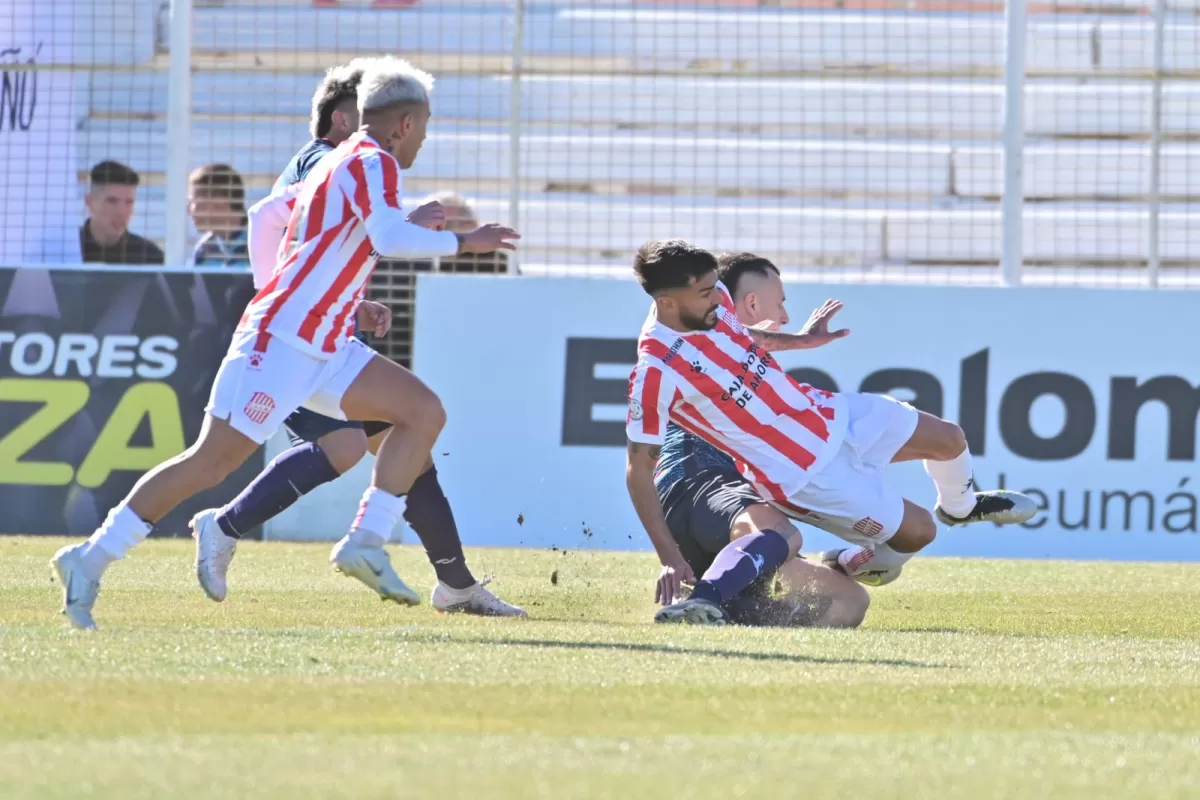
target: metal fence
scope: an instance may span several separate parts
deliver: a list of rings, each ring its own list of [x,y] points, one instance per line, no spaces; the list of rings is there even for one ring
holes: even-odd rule
[[[431,136],[405,183],[407,202],[448,190],[465,196],[480,219],[513,222],[525,236],[512,268],[524,274],[626,275],[630,252],[645,239],[679,236],[715,248],[760,251],[801,279],[1095,285],[1191,286],[1198,282],[1200,197],[1200,48],[1197,0],[1099,0],[1090,3],[959,0],[720,0],[713,3],[455,0],[99,0],[15,0],[0,15],[4,71],[0,118],[0,161],[5,162],[4,259],[57,260],[88,214],[89,170],[105,158],[127,164],[140,174],[131,229],[164,247],[169,263],[186,263],[199,232],[188,213],[188,173],[205,164],[228,164],[241,176],[249,203],[265,194],[294,151],[306,141],[310,97],[323,69],[360,55],[399,54],[437,75]]]

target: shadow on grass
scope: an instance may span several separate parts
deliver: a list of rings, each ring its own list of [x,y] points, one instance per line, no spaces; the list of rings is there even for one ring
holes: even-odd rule
[[[926,669],[954,669],[953,665],[920,662],[901,659],[841,658],[831,658],[793,654],[715,649],[691,648],[664,645],[622,642],[588,642],[545,639],[519,639],[472,637],[424,636],[408,634],[405,639],[409,641],[424,641],[443,644],[497,645],[552,649],[579,650],[609,650],[658,653],[663,654],[771,662],[840,665],[881,666]]]

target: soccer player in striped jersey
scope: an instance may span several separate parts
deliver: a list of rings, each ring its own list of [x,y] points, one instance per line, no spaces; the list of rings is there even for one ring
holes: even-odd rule
[[[667,526],[694,575],[703,575],[730,541],[761,530],[774,530],[788,536],[795,529],[789,517],[765,501],[739,472],[733,458],[696,436],[669,422],[654,478]],[[728,621],[735,624],[818,627],[857,627],[864,618],[870,603],[869,593],[840,570],[799,557],[787,562],[776,571],[767,571],[736,596],[721,605]],[[749,326],[770,321],[788,325],[784,288],[777,268],[768,260],[750,253],[723,254],[718,258],[720,281],[730,290],[738,320]]]
[[[237,497],[220,509],[208,509],[194,516],[191,526],[197,542],[196,575],[203,590],[213,601],[223,601],[227,593],[227,575],[239,537],[293,505],[300,497],[333,480],[356,465],[368,449],[375,453],[390,428],[390,423],[339,419],[300,407],[283,422],[294,447],[278,455]],[[311,127],[314,138],[297,152],[275,184],[273,195],[250,209],[251,229],[250,255],[256,290],[270,282],[291,212],[284,197],[290,187],[300,185],[320,160],[359,130],[357,91],[370,59],[358,59],[328,70],[313,97]],[[430,603],[439,611],[494,616],[526,616],[522,608],[503,602],[476,580],[468,567],[451,507],[440,483],[432,458],[408,494],[404,517],[421,542],[437,577]],[[364,299],[358,308],[359,332],[354,335],[366,343],[365,329],[384,337],[392,322],[391,310],[381,304]],[[408,216],[409,221],[434,229],[443,229],[446,216],[440,203],[427,203]]]
[[[149,471],[87,541],[60,549],[51,562],[64,588],[64,611],[74,627],[94,629],[93,609],[105,569],[148,536],[153,524],[183,500],[218,484],[273,435],[285,418],[301,405],[332,417],[388,422],[393,426],[379,449],[372,479],[348,534],[335,547],[331,559],[338,570],[359,579],[384,598],[411,605],[420,599],[396,574],[383,546],[405,509],[405,497],[424,470],[446,418],[438,397],[412,373],[378,354],[353,337],[355,315],[378,257],[425,258],[514,248],[515,231],[492,223],[465,234],[428,230],[409,221],[399,205],[402,169],[410,168],[426,136],[432,77],[397,59],[379,59],[365,71],[357,94],[362,129],[316,165],[295,193],[285,242],[272,278],[249,304],[215,378],[199,438],[187,451]]]
[[[765,574],[795,557],[801,544],[799,531],[757,530],[732,541],[719,552],[698,582],[671,534],[653,480],[668,420],[728,454],[761,497],[791,517],[830,531],[855,544],[838,561],[850,573],[869,563],[875,569],[899,566],[935,539],[934,515],[906,500],[885,480],[887,463],[922,459],[938,490],[936,517],[948,526],[984,521],[1006,524],[1025,522],[1037,511],[1031,499],[1016,492],[974,492],[970,453],[959,426],[882,395],[826,392],[798,382],[781,369],[772,352],[821,347],[850,334],[848,330],[830,331],[830,322],[842,305],[831,300],[815,310],[799,334],[746,326],[737,319],[730,294],[718,278],[718,261],[711,253],[681,240],[651,242],[638,250],[633,270],[653,302],[638,342],[638,360],[630,380],[626,476],[631,499],[663,565],[655,597],[665,606],[654,616],[659,622],[721,623],[727,619],[723,606]],[[690,597],[677,603],[679,584],[696,581]]]

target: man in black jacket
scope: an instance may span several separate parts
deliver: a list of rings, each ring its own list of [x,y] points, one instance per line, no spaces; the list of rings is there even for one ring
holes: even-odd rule
[[[133,214],[139,177],[138,173],[126,165],[113,161],[103,161],[93,167],[90,178],[90,189],[85,201],[90,215],[80,230],[80,242],[83,261],[116,264],[147,265],[163,265],[165,260],[163,251],[151,241],[129,232],[128,227]]]

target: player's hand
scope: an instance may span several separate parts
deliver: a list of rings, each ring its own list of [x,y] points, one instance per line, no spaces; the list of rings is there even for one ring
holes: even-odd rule
[[[656,588],[655,601],[664,606],[674,603],[683,583],[695,583],[695,577],[691,567],[681,559],[676,563],[665,564],[661,569]]]
[[[422,205],[409,214],[408,221],[416,225],[430,229],[440,231],[445,230],[446,216],[445,207],[439,202],[433,201]]]
[[[849,329],[843,329],[832,331],[828,328],[833,317],[843,306],[842,302],[830,299],[812,313],[800,332],[812,340],[812,347],[820,346],[845,337],[850,333]]]
[[[374,336],[380,338],[386,336],[392,326],[393,320],[390,308],[378,302],[364,300],[359,305],[356,318],[359,327],[372,332]]]
[[[510,228],[494,223],[488,223],[469,233],[460,235],[460,244],[459,253],[477,253],[481,254],[494,252],[500,250],[515,250],[515,246],[510,240],[520,239],[520,235]]]

